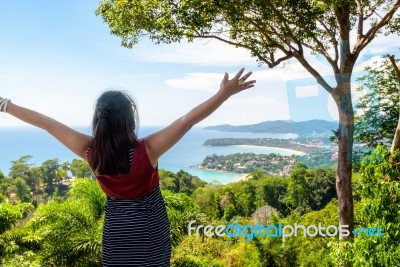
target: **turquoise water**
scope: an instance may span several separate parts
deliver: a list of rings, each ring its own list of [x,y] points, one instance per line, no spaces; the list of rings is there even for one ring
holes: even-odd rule
[[[276,148],[267,148],[247,146],[233,146],[217,147],[201,146],[206,139],[213,138],[227,138],[231,137],[242,138],[257,138],[264,137],[287,138],[293,137],[293,134],[283,134],[239,133],[205,130],[195,127],[186,135],[172,148],[159,159],[159,168],[166,169],[175,172],[182,169],[208,182],[216,181],[225,184],[234,180],[241,175],[233,173],[225,173],[201,170],[192,167],[202,162],[205,157],[212,154],[224,155],[236,153],[244,153],[248,152],[257,153],[278,153],[282,155],[292,155],[294,151]],[[0,134],[1,145],[0,158],[0,169],[3,173],[8,174],[12,159],[15,160],[25,155],[33,155],[31,163],[35,165],[39,165],[47,159],[59,158],[61,162],[70,161],[77,157],[46,132],[40,129],[28,127],[0,127]],[[139,132],[139,136],[143,137],[162,128],[160,127],[143,127]],[[89,128],[81,127],[75,129],[85,133],[89,133]]]

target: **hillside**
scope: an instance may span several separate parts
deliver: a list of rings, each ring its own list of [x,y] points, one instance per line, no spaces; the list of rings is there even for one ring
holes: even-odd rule
[[[227,124],[222,125],[210,126],[203,128],[209,130],[216,130],[228,132],[242,132],[265,133],[275,133],[279,134],[292,133],[298,134],[300,136],[310,135],[314,133],[319,134],[332,134],[332,130],[336,130],[338,127],[338,122],[333,121],[319,120],[313,120],[298,122],[287,120],[278,120],[274,121],[269,121],[263,122],[256,124],[235,126]]]

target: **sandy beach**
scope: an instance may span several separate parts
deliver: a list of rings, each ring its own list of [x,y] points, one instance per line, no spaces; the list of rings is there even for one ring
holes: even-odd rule
[[[243,173],[245,174],[240,174],[240,176],[234,179],[232,182],[236,182],[245,181],[249,179],[250,179],[250,173]]]
[[[276,153],[279,153],[279,151],[284,151],[291,155],[291,154],[300,155],[306,155],[306,153],[301,151],[291,149],[275,147],[264,146],[248,145],[236,145],[234,146],[247,147],[258,148],[263,149],[276,150]],[[268,152],[268,154],[270,153],[272,152]]]

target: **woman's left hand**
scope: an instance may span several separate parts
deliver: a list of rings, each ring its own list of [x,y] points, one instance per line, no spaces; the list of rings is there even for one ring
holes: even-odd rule
[[[221,83],[220,88],[220,92],[229,97],[241,91],[254,87],[254,83],[256,83],[256,80],[246,81],[252,73],[253,72],[249,72],[242,76],[243,72],[244,72],[244,68],[242,68],[230,81],[228,73],[225,73],[225,75]]]

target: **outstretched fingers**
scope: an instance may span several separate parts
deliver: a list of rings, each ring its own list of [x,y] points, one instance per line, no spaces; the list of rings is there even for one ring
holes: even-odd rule
[[[248,89],[254,87],[254,85],[256,82],[256,80],[250,80],[252,81],[247,81],[242,84],[242,89]]]
[[[251,74],[252,76],[252,72],[249,72],[242,77],[239,79],[246,81],[244,80],[248,80],[247,79]]]
[[[239,79],[238,78],[238,83],[242,90],[243,89],[247,89],[253,87],[254,87],[254,82],[255,84],[256,80],[246,81],[252,74],[252,72],[248,72]],[[242,73],[243,73],[243,71],[239,72]],[[244,70],[243,68],[242,70]]]
[[[245,69],[243,68],[241,69],[240,69],[238,73],[234,76],[233,80],[236,80],[234,79],[239,80],[240,77],[243,73]]]

